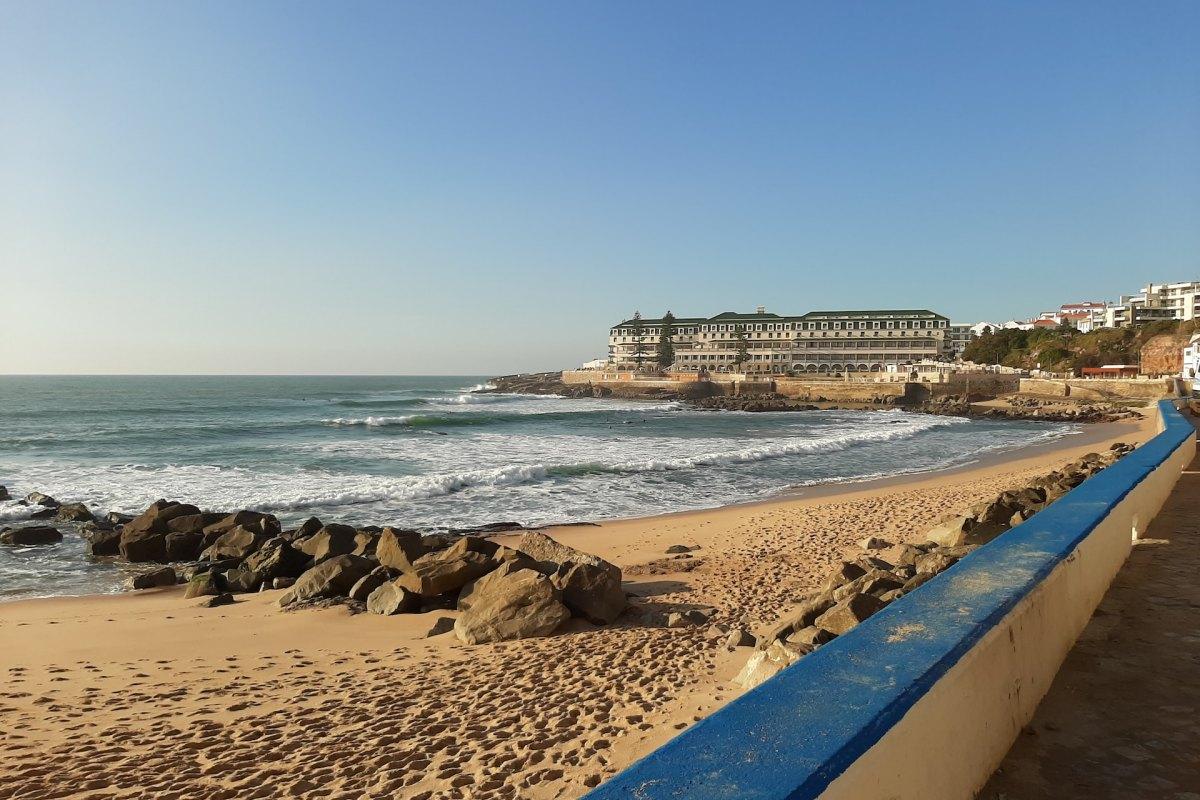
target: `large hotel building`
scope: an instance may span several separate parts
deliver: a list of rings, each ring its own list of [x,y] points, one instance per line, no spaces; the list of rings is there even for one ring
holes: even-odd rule
[[[726,312],[710,318],[676,318],[673,339],[676,372],[742,372],[754,374],[881,372],[891,365],[950,358],[949,318],[927,310],[817,311],[798,316],[782,316],[767,312],[761,307],[754,313]],[[638,368],[638,341],[641,337],[641,366],[654,367],[662,319],[643,319],[639,321],[630,319],[611,327],[609,341],[609,363],[619,369]],[[739,366],[737,357],[744,336],[746,360]]]

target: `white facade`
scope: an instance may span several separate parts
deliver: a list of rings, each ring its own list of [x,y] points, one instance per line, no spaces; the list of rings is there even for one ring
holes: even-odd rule
[[[1156,321],[1185,321],[1200,318],[1200,280],[1168,284],[1147,284],[1139,294],[1122,296],[1118,302],[1107,307],[1104,312],[1104,327],[1122,327],[1134,324]]]
[[[784,374],[793,373],[836,374],[884,371],[889,364],[941,359],[950,355],[947,339],[949,319],[928,310],[817,311],[798,316],[780,316],[761,309],[754,313],[726,312],[710,318],[682,318],[676,321],[673,340],[675,359],[671,369],[676,372],[743,372],[749,374]],[[610,363],[619,369],[655,366],[655,357],[662,319],[623,321],[609,330]]]
[[[1183,351],[1183,363],[1181,371],[1181,377],[1189,386],[1193,392],[1200,391],[1200,332],[1192,336],[1188,344]]]

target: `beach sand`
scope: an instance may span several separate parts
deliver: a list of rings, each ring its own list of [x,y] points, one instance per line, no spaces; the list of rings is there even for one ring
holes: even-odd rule
[[[279,592],[243,595],[235,605],[204,610],[177,587],[123,595],[17,601],[0,605],[0,753],[0,800],[11,798],[516,798],[576,797],[737,695],[729,680],[749,657],[746,649],[728,653],[715,627],[649,628],[631,616],[606,629],[575,621],[550,638],[468,647],[449,634],[424,638],[442,612],[403,616],[350,615],[344,607],[283,613],[275,605]],[[1154,432],[1148,422],[1094,425],[1077,437],[951,471],[798,491],[766,502],[548,531],[555,538],[618,563],[626,570],[626,588],[650,609],[716,608],[715,622],[755,626],[770,621],[868,534],[896,541],[918,541],[938,516],[977,502],[1113,441],[1145,442]],[[663,552],[674,543],[700,547],[691,557],[671,558]]]

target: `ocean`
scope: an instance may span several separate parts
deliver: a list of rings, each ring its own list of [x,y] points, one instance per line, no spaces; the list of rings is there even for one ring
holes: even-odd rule
[[[253,509],[275,513],[286,526],[314,515],[327,522],[405,526],[432,531],[508,520],[528,525],[599,520],[703,508],[768,497],[790,487],[916,472],[969,463],[985,452],[1016,448],[1072,434],[1079,426],[1017,421],[972,420],[889,411],[840,411],[757,413],[694,410],[678,403],[475,393],[487,383],[485,377],[47,377],[0,376],[0,485],[6,485],[15,500],[0,503],[0,527],[28,518],[29,510],[14,501],[35,490],[64,502],[83,501],[95,511],[137,513],[159,497],[191,502],[207,510]],[[128,567],[86,557],[81,538],[64,528],[65,542],[51,547],[0,547],[0,599],[118,591]]]

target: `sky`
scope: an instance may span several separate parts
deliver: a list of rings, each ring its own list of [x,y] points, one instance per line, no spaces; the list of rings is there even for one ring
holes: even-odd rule
[[[0,2],[0,373],[494,374],[570,367],[605,354],[608,326],[633,314],[699,316],[756,307],[793,315],[816,309],[927,308],[965,322],[1023,317],[1070,301],[1114,299],[1147,283],[1200,278],[1200,2],[848,2],[844,3],[566,2]]]

